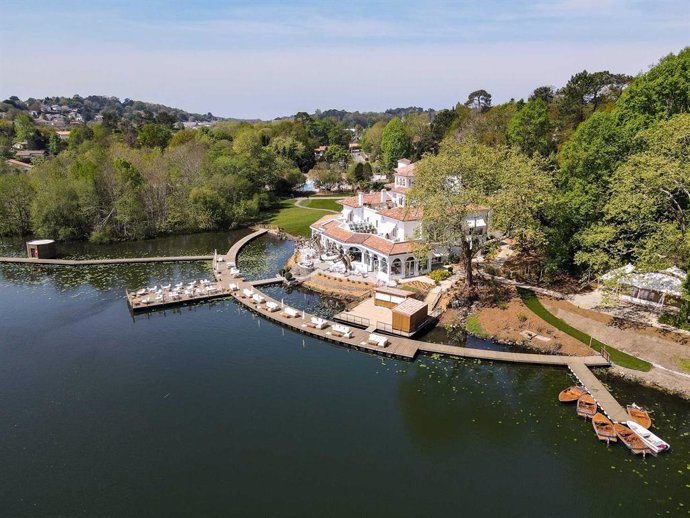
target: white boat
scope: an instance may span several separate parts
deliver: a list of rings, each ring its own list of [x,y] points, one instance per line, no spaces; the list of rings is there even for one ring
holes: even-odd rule
[[[646,446],[650,448],[654,454],[666,451],[670,449],[670,445],[648,430],[633,420],[626,421],[626,423],[629,428],[639,436]]]

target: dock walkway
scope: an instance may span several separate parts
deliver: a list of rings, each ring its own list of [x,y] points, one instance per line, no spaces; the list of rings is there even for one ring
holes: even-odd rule
[[[224,260],[217,263],[214,270],[218,292],[211,295],[200,295],[198,300],[222,296],[230,296],[247,308],[265,318],[295,331],[344,346],[380,355],[408,360],[413,360],[419,352],[464,358],[539,365],[567,366],[589,391],[606,414],[614,421],[624,421],[628,419],[627,413],[589,369],[589,367],[602,367],[611,365],[606,358],[598,355],[584,357],[510,352],[479,349],[424,342],[398,336],[387,336],[388,344],[384,347],[368,343],[369,330],[351,328],[352,338],[346,338],[333,332],[330,325],[320,330],[311,324],[312,315],[302,311],[297,311],[297,316],[291,317],[284,313],[284,304],[257,290],[257,286],[270,284],[280,281],[278,277],[256,280],[245,280],[242,276],[236,277],[230,273],[230,269],[237,266],[237,258],[240,250],[250,241],[268,232],[265,228],[243,238],[231,246]],[[243,294],[245,289],[250,290],[262,298],[261,303]],[[274,302],[279,309],[275,311],[269,311],[266,302]],[[231,283],[238,287],[234,292],[229,289]],[[151,309],[162,304],[151,304]]]
[[[590,370],[584,363],[578,362],[573,358],[567,365],[570,370],[588,391],[607,416],[613,421],[618,422],[627,421],[629,417],[626,410],[620,405],[601,382]]]
[[[0,263],[30,264],[39,265],[79,266],[117,265],[122,264],[152,263],[173,262],[210,261],[215,257],[212,255],[204,256],[186,256],[152,257],[126,258],[104,259],[73,260],[65,259],[45,259],[14,257],[0,257]]]

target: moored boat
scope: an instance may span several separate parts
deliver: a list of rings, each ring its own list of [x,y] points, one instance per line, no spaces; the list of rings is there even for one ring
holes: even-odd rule
[[[597,412],[598,407],[596,402],[592,396],[588,394],[584,394],[578,399],[576,411],[579,416],[587,418],[592,418]]]
[[[651,418],[646,410],[634,403],[627,406],[627,412],[631,419],[640,425],[647,429],[651,428],[652,424]]]
[[[645,455],[652,452],[642,440],[640,436],[635,433],[628,427],[620,423],[614,424],[614,429],[618,437],[633,453],[638,455],[640,454]]]
[[[592,425],[599,440],[608,442],[617,442],[617,436],[613,424],[604,414],[597,412],[592,419]]]
[[[559,401],[564,403],[573,402],[577,401],[582,395],[586,394],[586,390],[580,386],[572,386],[562,390],[559,394]]]
[[[631,420],[626,423],[629,428],[640,437],[643,443],[656,454],[670,449],[670,445],[654,434],[634,421]]]

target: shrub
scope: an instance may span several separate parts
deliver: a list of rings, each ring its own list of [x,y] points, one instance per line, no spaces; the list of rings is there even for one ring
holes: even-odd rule
[[[444,280],[448,279],[451,275],[447,270],[443,269],[439,269],[432,271],[429,275],[429,277],[437,284]]]
[[[525,314],[521,313],[517,315],[518,320],[522,323],[526,322],[527,321],[527,317]]]

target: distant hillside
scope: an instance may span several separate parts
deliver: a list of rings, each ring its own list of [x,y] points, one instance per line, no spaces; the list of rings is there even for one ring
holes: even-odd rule
[[[191,113],[180,109],[153,103],[128,99],[121,100],[116,97],[110,97],[94,95],[85,97],[75,95],[71,97],[47,97],[40,99],[31,98],[22,100],[15,96],[0,102],[0,113],[4,113],[5,118],[14,119],[18,113],[28,113],[39,123],[44,122],[56,126],[100,120],[104,117],[113,116],[119,120],[128,121],[134,125],[158,118],[162,114],[169,118],[170,122],[212,122],[220,120],[229,120],[216,117],[210,112],[205,114]]]
[[[424,109],[420,107],[402,107],[388,109],[383,112],[365,112],[340,110],[336,109],[318,110],[309,115],[314,119],[333,119],[340,123],[347,128],[360,128],[365,129],[370,127],[380,121],[387,122],[396,117],[404,118],[407,115],[413,113],[427,113],[431,120],[436,112],[434,109]],[[280,120],[292,119],[296,116],[289,116],[276,119]]]

